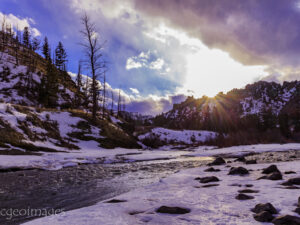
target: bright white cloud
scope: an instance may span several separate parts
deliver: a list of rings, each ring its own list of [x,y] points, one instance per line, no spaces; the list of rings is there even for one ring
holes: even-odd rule
[[[153,70],[159,71],[162,74],[170,71],[170,69],[169,67],[163,68],[165,67],[165,63],[164,59],[160,58],[157,58],[157,52],[150,52],[152,51],[144,52],[143,51],[137,56],[133,56],[127,59],[126,65],[126,69],[128,70],[142,68],[147,68]]]
[[[131,88],[129,89],[133,92],[131,93],[138,94],[139,94],[139,90],[135,88]]]
[[[6,24],[11,25],[14,30],[17,31],[15,30],[23,31],[23,29],[28,26],[33,37],[36,37],[41,35],[41,32],[36,28],[31,26],[36,24],[34,20],[31,18],[21,18],[11,14],[6,15],[1,12],[0,13],[0,24],[2,24],[5,17]]]
[[[157,70],[161,70],[163,67],[165,63],[163,59],[159,58],[157,60],[150,63],[149,68],[152,69]]]
[[[134,58],[128,58],[126,64],[126,69],[128,70],[140,68],[142,67],[142,64],[138,62],[135,61]]]

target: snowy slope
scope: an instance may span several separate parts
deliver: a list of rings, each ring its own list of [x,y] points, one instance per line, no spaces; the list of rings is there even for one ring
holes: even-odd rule
[[[38,88],[41,83],[41,79],[44,74],[40,71],[30,72],[27,66],[21,65],[16,65],[16,61],[14,57],[5,53],[0,52],[0,101],[8,103],[19,104],[31,106],[38,106]],[[57,102],[59,107],[68,104],[74,100],[74,93],[66,87],[60,84],[59,85],[58,98]]]
[[[184,144],[192,144],[204,142],[210,139],[214,139],[215,138],[217,134],[215,132],[205,131],[185,130],[174,130],[163,128],[161,128],[157,127],[159,128],[154,128],[149,132],[145,134],[138,136],[138,140],[142,141],[147,138],[157,138],[161,140],[167,144],[171,143]]]

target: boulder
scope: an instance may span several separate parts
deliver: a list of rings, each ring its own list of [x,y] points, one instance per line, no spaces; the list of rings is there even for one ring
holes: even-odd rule
[[[220,165],[224,165],[226,163],[224,159],[221,157],[217,157],[214,161],[208,164],[208,165],[213,166]]]
[[[237,200],[247,200],[254,199],[254,197],[252,196],[240,193],[240,195],[239,193],[236,197]]]
[[[240,193],[257,193],[260,191],[256,190],[248,189],[244,189],[242,190],[237,191]]]
[[[174,214],[183,214],[190,213],[191,210],[187,208],[176,207],[162,206],[160,207],[155,211],[159,213]]]
[[[114,199],[110,200],[105,202],[106,203],[119,203],[128,202],[125,200]]]
[[[288,171],[284,172],[284,174],[296,174],[296,172],[294,171]]]
[[[293,216],[289,215],[284,215],[282,216],[276,217],[272,222],[273,224],[278,225],[300,225],[300,217]]]
[[[276,172],[277,172],[281,173],[277,167],[276,165],[271,165],[268,167],[263,169],[262,173],[265,174],[270,174]]]
[[[246,160],[244,156],[238,156],[237,159],[234,160],[234,162],[245,162]]]
[[[259,213],[254,215],[255,216],[253,216],[256,221],[263,222],[271,222],[274,218],[274,216],[269,212],[267,211],[263,211]]]
[[[195,178],[195,180],[199,180],[200,183],[205,183],[216,182],[220,181],[217,177],[213,176],[208,176],[210,177],[206,177],[200,178],[201,177]]]
[[[274,172],[265,176],[263,176],[257,179],[261,179],[276,180],[281,180],[282,178],[282,174],[279,172]]]
[[[300,216],[300,207],[297,207],[294,212],[298,213]]]
[[[253,159],[254,160],[246,160],[245,164],[257,164],[257,160]]]
[[[249,174],[249,172],[246,168],[242,167],[232,167],[229,172],[228,175],[245,175]]]
[[[203,171],[208,172],[219,172],[220,170],[221,169],[216,169],[212,167],[209,168]]]
[[[251,210],[251,211],[256,213],[260,213],[264,211],[266,211],[272,214],[277,214],[278,212],[274,206],[270,203],[261,204],[263,203],[259,204],[258,204],[252,209]]]
[[[300,177],[296,177],[298,178],[292,178],[285,182],[280,185],[289,186],[296,185],[300,185]]]

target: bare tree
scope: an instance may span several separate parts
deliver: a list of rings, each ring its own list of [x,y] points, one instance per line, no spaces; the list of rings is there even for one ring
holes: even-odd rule
[[[119,117],[120,116],[121,106],[121,99],[120,88],[119,91],[118,99],[117,112],[117,116]]]
[[[113,115],[114,103],[114,98],[113,89],[111,92],[111,115]]]
[[[92,78],[91,90],[92,98],[92,117],[95,122],[96,118],[96,114],[98,109],[98,101],[97,101],[99,93],[99,86],[97,81],[98,77],[102,74],[104,66],[103,55],[102,50],[103,52],[103,47],[104,43],[100,43],[98,34],[94,23],[92,23],[90,19],[86,13],[81,19],[83,26],[83,30],[80,31],[84,39],[81,45],[83,46],[86,58],[86,64],[91,72]]]
[[[105,115],[105,109],[106,105],[105,107],[106,99],[106,71],[104,71],[103,76],[103,99],[102,114],[102,119],[104,119]]]

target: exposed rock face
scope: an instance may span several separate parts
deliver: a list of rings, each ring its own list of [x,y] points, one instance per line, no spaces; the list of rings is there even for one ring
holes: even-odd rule
[[[228,175],[245,175],[249,174],[249,172],[246,168],[242,167],[232,167],[229,172]]]
[[[190,213],[191,210],[187,208],[176,207],[162,206],[160,207],[155,211],[159,213],[174,214],[183,214]]]

